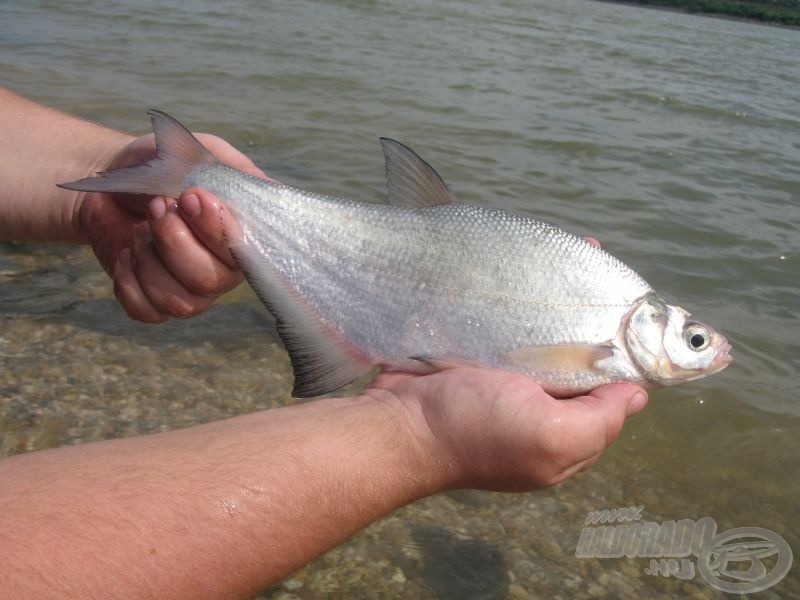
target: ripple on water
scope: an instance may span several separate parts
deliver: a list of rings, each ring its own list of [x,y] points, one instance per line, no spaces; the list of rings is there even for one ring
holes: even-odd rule
[[[606,3],[571,0],[497,3],[274,2],[266,9],[247,1],[215,2],[47,2],[4,6],[0,70],[3,83],[53,105],[129,131],[146,131],[145,108],[157,105],[193,127],[232,139],[273,176],[323,192],[369,199],[386,195],[382,159],[375,137],[388,134],[411,145],[439,170],[458,198],[542,217],[576,233],[591,234],[665,293],[720,328],[733,342],[734,365],[710,380],[652,392],[649,409],[629,421],[620,438],[592,470],[552,490],[526,495],[440,495],[400,510],[267,593],[268,597],[455,597],[465,590],[510,598],[708,596],[708,585],[643,576],[644,560],[578,560],[573,554],[587,511],[644,503],[648,519],[716,518],[722,526],[762,526],[783,534],[795,548],[797,515],[798,357],[797,307],[800,204],[797,32]],[[131,324],[113,301],[110,285],[88,252],[63,247],[1,244],[0,254],[0,455],[64,444],[157,431],[290,403],[291,369],[263,311],[247,293],[230,297],[203,318],[159,327]],[[794,569],[775,594],[800,588],[800,571]],[[486,563],[486,588],[464,566],[479,572]]]

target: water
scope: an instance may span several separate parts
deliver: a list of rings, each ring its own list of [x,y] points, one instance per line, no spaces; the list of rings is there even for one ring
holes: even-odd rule
[[[145,108],[160,107],[196,129],[217,133],[237,145],[274,177],[312,190],[370,200],[386,197],[378,135],[389,135],[409,144],[437,168],[459,199],[533,214],[577,233],[593,235],[655,286],[727,334],[734,347],[735,365],[712,379],[654,393],[648,410],[629,421],[621,437],[592,470],[550,491],[521,495],[463,492],[438,496],[400,510],[265,594],[285,598],[293,587],[307,597],[448,597],[723,596],[698,577],[689,581],[645,575],[648,559],[578,559],[574,553],[587,511],[643,504],[645,520],[714,517],[720,528],[763,527],[783,535],[798,555],[800,422],[800,330],[796,316],[800,278],[800,148],[798,31],[586,1],[428,2],[226,2],[101,2],[76,2],[0,3],[0,81],[27,96],[121,129],[145,132]],[[237,290],[200,319],[154,327],[129,322],[113,300],[109,283],[86,249],[8,244],[0,246],[0,452],[5,455],[63,444],[163,430],[289,403],[290,369],[264,311],[246,290]],[[762,596],[799,597],[800,569]]]

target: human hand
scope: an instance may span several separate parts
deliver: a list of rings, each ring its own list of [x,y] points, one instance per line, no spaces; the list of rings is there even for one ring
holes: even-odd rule
[[[445,475],[445,486],[487,489],[498,491],[528,491],[548,487],[592,466],[620,433],[625,419],[646,407],[648,398],[645,389],[632,384],[612,384],[599,387],[588,394],[570,399],[554,399],[533,380],[522,375],[494,369],[458,368],[424,376],[386,371],[374,379],[363,393],[382,402],[399,403],[425,454],[435,457]],[[600,249],[600,243],[594,237],[583,237],[587,242]]]
[[[456,368],[424,376],[395,372],[382,372],[363,393],[382,402],[401,406],[412,435],[429,463],[433,460],[443,488],[469,488],[519,492],[540,489],[556,484],[593,465],[619,434],[627,417],[643,409],[647,402],[647,393],[638,386],[630,384],[612,384],[599,387],[588,394],[571,399],[554,399],[529,377],[500,370],[477,368]]]
[[[221,226],[219,201],[209,194],[188,189],[177,203],[172,199],[121,194],[89,193],[84,195],[76,211],[80,229],[91,245],[100,263],[113,279],[115,295],[130,318],[151,323],[163,322],[170,317],[182,318],[200,313],[211,305],[217,297],[233,288],[242,281],[242,275],[228,251]],[[268,179],[248,158],[222,139],[209,134],[196,134],[197,138],[222,162],[249,174]],[[103,169],[108,170],[141,163],[155,156],[154,137],[149,134],[132,140],[119,150]]]

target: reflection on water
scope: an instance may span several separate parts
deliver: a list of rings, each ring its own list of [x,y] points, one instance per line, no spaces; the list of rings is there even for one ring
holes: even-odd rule
[[[657,597],[722,597],[702,581],[646,576],[644,559],[577,559],[573,553],[589,511],[643,504],[648,521],[712,516],[721,528],[756,526],[775,530],[797,549],[800,427],[800,339],[796,318],[800,265],[800,194],[797,32],[595,2],[524,3],[274,2],[268,10],[243,0],[227,3],[224,11],[211,1],[114,4],[86,1],[2,7],[1,81],[35,98],[120,128],[145,132],[147,106],[163,108],[192,127],[228,137],[275,177],[318,191],[380,202],[386,195],[377,136],[388,135],[409,143],[436,167],[459,199],[536,215],[577,233],[592,233],[656,287],[725,333],[734,346],[735,365],[709,380],[654,392],[648,410],[629,421],[619,441],[592,470],[550,491],[522,495],[463,492],[436,496],[396,512],[265,594],[272,598]],[[2,243],[0,250],[0,450],[3,455],[83,441],[148,433],[290,403],[291,371],[265,312],[246,289],[237,291],[200,318],[155,327],[130,322],[114,302],[108,281],[86,249]],[[780,586],[761,595],[790,597],[800,586],[796,567]]]

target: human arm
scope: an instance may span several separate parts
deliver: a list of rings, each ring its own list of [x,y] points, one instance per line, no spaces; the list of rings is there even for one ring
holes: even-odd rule
[[[0,87],[0,129],[4,137],[0,150],[0,180],[5,184],[0,196],[0,240],[49,241],[90,244],[102,265],[114,281],[115,294],[131,318],[147,322],[159,322],[171,317],[191,316],[207,308],[218,296],[238,284],[242,278],[222,239],[213,233],[219,217],[218,204],[205,198],[186,198],[179,210],[171,200],[115,194],[82,193],[58,188],[55,184],[93,175],[97,172],[139,163],[154,156],[153,134],[136,137],[97,125],[40,105]],[[223,162],[256,176],[266,177],[250,160],[221,138],[198,133],[197,138]]]
[[[386,372],[359,398],[323,400],[174,432],[32,453],[0,461],[0,588],[11,597],[245,597],[274,582],[384,514],[416,498],[457,487],[509,490],[537,489],[557,482],[592,463],[618,432],[626,413],[642,407],[631,386],[613,386],[594,391],[594,395],[569,401],[554,401],[526,377],[489,370],[455,370],[423,377]],[[143,293],[141,279],[159,282],[158,260],[171,272],[159,248],[160,231],[170,232],[163,219],[195,236],[188,208],[196,200],[202,203],[206,235],[219,220],[212,198],[189,191],[181,198],[179,210],[165,204],[162,217],[127,211],[117,198],[97,196],[96,214],[80,198],[45,201],[45,211],[30,216],[23,204],[16,223],[47,224],[40,214],[88,214],[92,232],[124,231],[133,238],[126,262],[124,249],[114,250],[118,235],[101,236],[92,244],[107,267],[109,251],[119,295]],[[87,240],[36,234],[57,229],[28,229],[27,239]],[[213,235],[200,238],[207,250],[223,240]],[[120,213],[104,212],[111,199]],[[70,180],[76,176],[58,173],[53,179]],[[157,258],[141,253],[157,250]]]
[[[252,596],[385,514],[418,498],[453,488],[477,488],[510,491],[536,490],[551,485],[592,464],[619,432],[626,415],[641,409],[647,396],[633,399],[640,390],[630,385],[611,385],[574,400],[554,400],[527,377],[488,369],[456,369],[422,377],[399,373],[383,373],[358,397],[319,400],[168,433],[68,447],[0,460],[0,587],[12,597],[157,598],[231,598]]]
[[[91,172],[106,164],[135,138],[119,132],[93,124],[38,104],[0,87],[0,130],[4,133],[0,147],[0,180],[4,183],[2,193],[3,209],[0,213],[0,240],[58,241],[85,244],[87,240],[78,223],[79,198],[77,193],[56,188],[55,184],[77,174]]]

